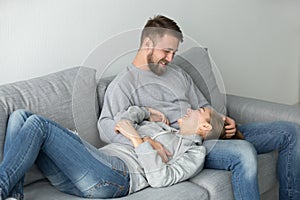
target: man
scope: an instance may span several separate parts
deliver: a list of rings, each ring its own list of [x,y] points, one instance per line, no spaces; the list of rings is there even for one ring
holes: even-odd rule
[[[189,108],[196,109],[200,107],[210,106],[206,99],[194,84],[190,76],[179,68],[168,67],[168,63],[171,62],[178,48],[179,43],[183,41],[182,33],[175,21],[163,16],[157,16],[147,21],[142,33],[140,48],[132,63],[121,73],[114,79],[107,90],[104,100],[104,104],[98,124],[98,127],[101,134],[101,139],[108,143],[119,142],[131,144],[126,138],[119,134],[115,134],[113,130],[115,125],[114,116],[119,112],[133,105],[151,107],[156,109],[164,113],[169,121],[171,126],[177,128],[177,124],[176,120]],[[273,122],[269,123],[257,123],[239,126],[239,130],[244,133],[246,141],[234,140],[220,140],[216,144],[211,141],[205,141],[205,145],[209,153],[206,158],[205,163],[206,168],[220,169],[232,171],[232,181],[235,199],[259,199],[259,195],[257,179],[257,161],[256,154],[269,152],[276,149],[279,150],[278,170],[280,186],[280,199],[300,199],[300,173],[298,169],[300,165],[299,157],[300,147],[299,143],[300,131],[300,127],[296,124],[285,122]],[[232,118],[226,117],[225,120],[228,125],[226,127],[227,137],[231,137],[236,133],[235,122]]]

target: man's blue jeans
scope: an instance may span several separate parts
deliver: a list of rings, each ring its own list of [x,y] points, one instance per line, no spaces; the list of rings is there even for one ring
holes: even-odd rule
[[[238,140],[227,140],[209,141],[205,141],[204,145],[206,146],[208,152],[205,163],[206,168],[222,169],[232,171],[232,182],[235,199],[240,200],[252,200],[259,199],[259,194],[257,182],[257,154],[270,152],[277,149],[279,153],[278,166],[277,166],[280,188],[279,195],[281,200],[296,200],[300,199],[300,146],[299,142],[300,136],[300,128],[298,124],[287,122],[268,122],[266,123],[254,123],[243,125],[237,128],[244,134],[246,141]]]
[[[2,198],[12,195],[17,196],[22,196],[22,189],[22,181],[27,169],[28,171],[35,162],[44,174],[56,188],[63,192],[81,197],[98,198],[120,197],[128,194],[130,181],[128,170],[124,162],[118,158],[109,156],[96,149],[91,146],[87,146],[79,137],[68,130],[49,120],[42,117],[23,110],[19,110],[12,113],[8,122],[4,152],[4,157],[0,167],[0,185]]]

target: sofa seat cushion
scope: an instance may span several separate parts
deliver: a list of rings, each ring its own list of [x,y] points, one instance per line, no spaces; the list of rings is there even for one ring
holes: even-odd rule
[[[234,199],[233,194],[233,192],[231,182],[231,172],[229,171],[220,170],[208,169],[204,169],[203,171],[196,176],[190,179],[190,181],[204,188],[208,191],[209,197],[210,200],[230,200]]]
[[[258,178],[260,194],[262,194],[266,192],[278,184],[277,171],[277,167],[278,153],[277,151],[273,151],[273,152],[263,154],[259,154],[258,157]]]
[[[135,199],[135,200],[139,199],[148,200],[168,200],[166,199],[175,200],[196,200],[194,199],[201,200],[208,200],[208,194],[206,190],[190,182],[183,182],[169,187],[161,188],[153,188],[149,187],[143,190],[121,198],[115,198],[121,200],[131,200]],[[45,181],[40,181],[33,184],[29,185],[25,187],[25,200],[82,200],[86,199],[66,194],[59,191],[52,186],[51,186],[49,182]],[[97,200],[95,199],[89,199],[92,200]]]
[[[209,194],[210,200],[229,200],[234,199],[233,195],[233,191],[231,183],[231,171],[208,169],[204,169],[201,173],[194,177],[190,179],[190,181],[206,189]],[[260,194],[262,194],[270,190],[277,185],[276,165],[277,159],[277,151],[272,152],[258,155],[258,179]]]

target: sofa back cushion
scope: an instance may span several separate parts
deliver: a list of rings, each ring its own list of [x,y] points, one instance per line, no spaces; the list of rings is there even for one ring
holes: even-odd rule
[[[191,77],[198,88],[206,98],[212,107],[221,113],[226,114],[226,95],[221,93],[218,85],[215,77],[222,78],[217,76],[216,71],[217,73],[217,67],[213,68],[208,52],[207,48],[197,47],[193,47],[182,53],[182,54],[178,55],[173,59],[172,64],[178,66],[187,72]],[[222,84],[222,79],[218,81]]]
[[[101,144],[97,129],[97,119],[99,115],[98,108],[99,108],[96,93],[96,84],[95,75],[96,71],[93,69],[82,67],[75,67],[41,77],[0,86],[0,158],[2,161],[2,156],[6,130],[6,126],[10,113],[18,109],[25,109],[46,117],[55,121],[63,126],[72,130],[77,130],[81,137],[96,146],[101,146]]]

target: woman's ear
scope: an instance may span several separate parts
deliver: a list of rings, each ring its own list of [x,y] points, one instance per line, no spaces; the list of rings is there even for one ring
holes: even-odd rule
[[[204,123],[200,123],[198,129],[198,133],[204,138],[207,136],[208,132],[212,130],[212,128],[211,124],[210,124],[206,122]]]
[[[179,128],[180,126],[181,128],[182,122],[182,118],[181,118],[177,120]]]
[[[199,125],[199,129],[206,131],[208,131],[212,130],[212,128],[211,124],[210,124],[206,122],[204,123],[200,123]]]

